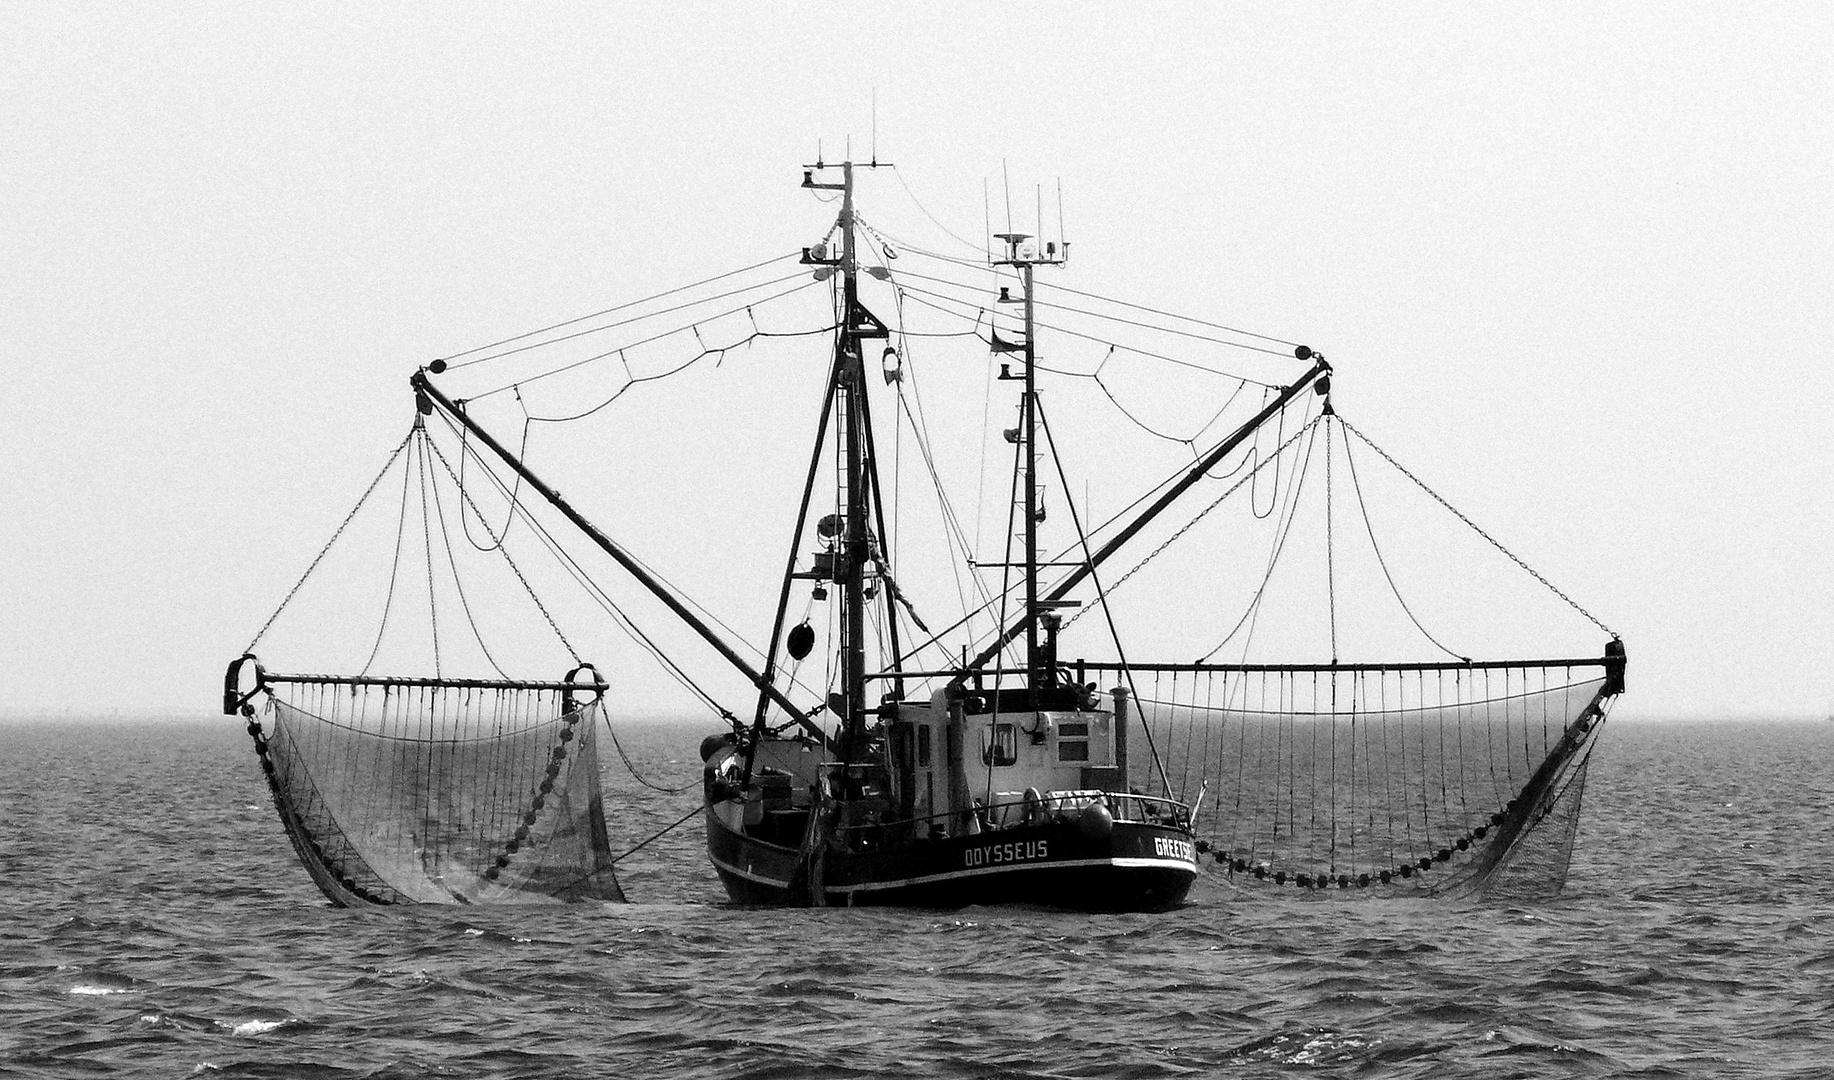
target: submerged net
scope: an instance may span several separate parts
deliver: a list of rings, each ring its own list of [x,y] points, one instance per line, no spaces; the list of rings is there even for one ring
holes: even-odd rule
[[[1187,665],[1175,670],[1134,670],[1142,719],[1165,764],[1164,782],[1187,801],[1201,799],[1196,830],[1228,880],[1245,888],[1276,887],[1534,899],[1556,895],[1564,885],[1590,750],[1610,699],[1621,689],[1621,661],[1608,657],[1593,661],[1384,666],[1328,665],[1289,667]]]
[[[614,872],[600,790],[594,726],[602,708],[593,686],[267,675],[261,673],[261,695],[250,694],[241,703],[285,828],[306,868],[324,893],[339,905],[625,900]]]

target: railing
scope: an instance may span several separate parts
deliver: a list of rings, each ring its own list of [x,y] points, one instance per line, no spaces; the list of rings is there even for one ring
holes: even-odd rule
[[[1510,668],[1598,667],[1603,668],[1622,667],[1625,661],[1621,654],[1595,657],[1518,660],[1464,660],[1411,662],[1258,664],[1198,663],[1126,663],[1086,660],[1060,661],[1059,669],[1074,673],[1078,682],[1087,682],[1086,673],[1142,672],[1255,673],[1357,673],[1473,670],[1494,670]],[[867,680],[943,678],[960,674],[960,669],[908,670],[867,673]],[[1025,668],[982,668],[973,674],[981,676],[1023,676],[1029,673]]]
[[[1115,822],[1149,824],[1188,829],[1191,819],[1190,807],[1176,800],[1133,793],[1118,793],[1091,789],[1042,792],[1029,799],[1024,792],[995,792],[993,802],[983,804],[978,798],[971,810],[885,820],[837,821],[834,834],[850,847],[875,847],[897,838],[929,838],[941,835],[996,833],[1002,830],[1059,821],[1075,821],[1090,805],[1104,804]],[[858,801],[843,806],[859,809]]]
[[[355,688],[380,687],[392,690],[433,689],[558,692],[569,696],[589,691],[597,700],[609,689],[609,684],[593,664],[581,662],[558,681],[386,676],[279,673],[267,670],[253,653],[246,653],[230,663],[225,674],[223,703],[225,715],[235,715],[258,694],[276,685],[346,686]],[[581,675],[589,675],[589,681],[581,681]]]

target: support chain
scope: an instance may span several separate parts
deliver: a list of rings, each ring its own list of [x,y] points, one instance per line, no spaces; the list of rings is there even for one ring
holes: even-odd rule
[[[395,449],[341,524],[248,645],[242,652],[251,654],[255,647],[339,538],[370,496],[405,448],[409,445],[419,427],[417,415],[415,426]]]
[[[1390,464],[1466,525],[1536,580],[1600,629],[1616,640],[1622,637],[1526,563],[1452,505],[1347,421],[1337,417],[1344,428],[1374,450]]]
[[[579,663],[579,655],[504,546],[503,538],[494,533],[455,471],[436,444],[429,439],[427,445],[455,484],[466,503],[470,507],[493,542],[494,549],[500,552],[530,598],[575,662]],[[512,504],[512,516],[520,507]],[[504,537],[508,536],[506,526]]]
[[[1299,428],[1271,454],[1266,456],[1256,465],[1195,516],[1106,588],[1106,592],[1111,594],[1136,573],[1189,531],[1197,523],[1257,475],[1259,471],[1270,463],[1280,460],[1282,453],[1319,422],[1323,417],[1318,417]],[[1065,629],[1092,608],[1083,607],[1064,622]]]

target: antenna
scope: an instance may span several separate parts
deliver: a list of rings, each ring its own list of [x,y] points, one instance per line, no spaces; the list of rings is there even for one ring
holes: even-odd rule
[[[985,229],[983,236],[991,239],[991,219],[989,181],[984,176],[983,183]],[[992,263],[991,250],[988,242],[984,242],[984,249],[988,261]]]
[[[875,86],[872,90],[872,109],[871,113],[872,133],[871,158],[873,166],[877,165],[876,143],[877,137],[877,121],[876,102],[877,92]]]
[[[1013,233],[1012,214],[1010,192],[1010,176],[1006,159],[1003,158],[1002,164],[1003,174],[1003,192],[1005,200],[1007,221],[1007,233]]]
[[[1068,252],[1068,246],[1067,235],[1064,223],[1062,188],[1062,181],[1060,176],[1057,180],[1057,192],[1059,207],[1059,242],[1063,257],[1067,262]]]

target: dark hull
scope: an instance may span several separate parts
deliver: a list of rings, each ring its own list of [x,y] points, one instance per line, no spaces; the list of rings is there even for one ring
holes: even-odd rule
[[[1109,837],[1095,839],[1085,836],[1076,822],[1052,822],[972,835],[914,842],[881,852],[828,853],[817,871],[822,902],[829,906],[903,906],[946,909],[982,904],[1026,904],[1092,911],[1163,911],[1182,904],[1198,873],[1190,833],[1174,827],[1118,821]],[[733,901],[746,905],[802,906],[814,900],[799,851],[737,833],[710,811],[707,815],[709,857]]]

